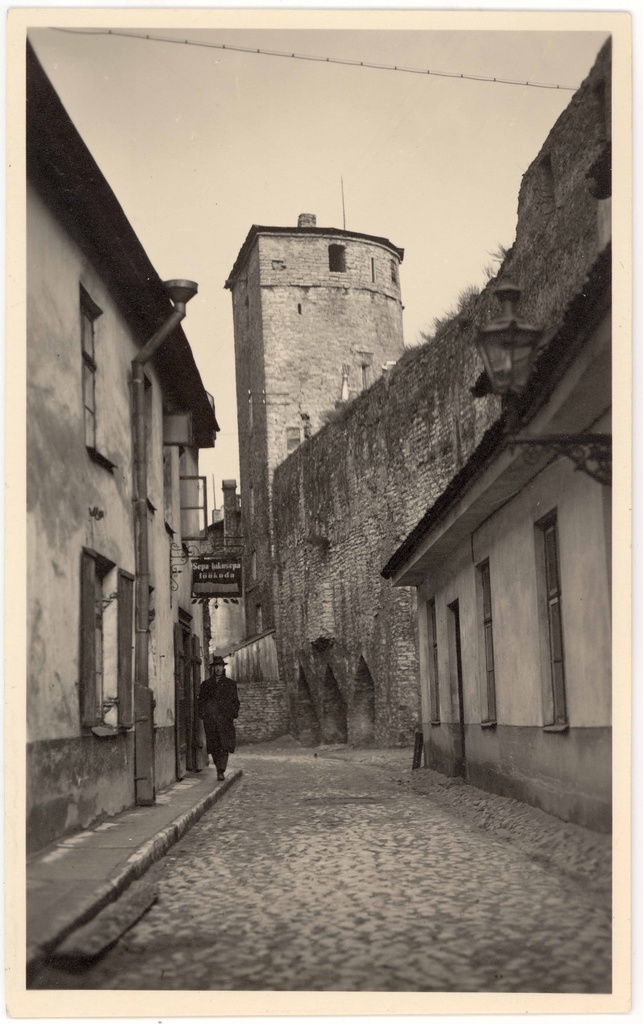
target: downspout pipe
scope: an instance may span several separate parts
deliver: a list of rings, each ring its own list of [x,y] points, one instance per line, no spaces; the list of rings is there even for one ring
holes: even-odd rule
[[[148,502],[147,481],[148,472],[147,457],[145,405],[145,378],[144,367],[186,316],[186,304],[197,292],[197,283],[186,280],[172,280],[164,283],[174,305],[174,310],[166,321],[137,354],[132,362],[133,417],[134,423],[134,512],[136,581],[135,614],[135,671],[134,694],[135,722],[135,761],[136,801],[139,805],[155,803],[153,709],[153,699],[149,684],[149,665],[150,605],[149,594],[150,580]]]

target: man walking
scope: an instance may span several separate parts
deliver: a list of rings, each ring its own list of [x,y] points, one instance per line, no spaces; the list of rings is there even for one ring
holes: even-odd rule
[[[234,752],[236,740],[234,721],[238,716],[240,705],[236,683],[225,675],[226,664],[221,656],[215,656],[212,662],[213,674],[204,680],[200,688],[197,704],[198,716],[203,719],[208,753],[212,757],[217,769],[217,780],[224,781],[229,753]]]

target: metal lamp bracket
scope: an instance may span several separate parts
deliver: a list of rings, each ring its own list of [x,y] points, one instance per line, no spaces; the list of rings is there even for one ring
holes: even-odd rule
[[[507,440],[511,448],[517,445],[544,448],[569,458],[575,463],[576,469],[584,472],[604,486],[612,486],[612,436],[607,434],[581,433],[579,434],[546,435],[536,438],[519,438],[512,436]]]

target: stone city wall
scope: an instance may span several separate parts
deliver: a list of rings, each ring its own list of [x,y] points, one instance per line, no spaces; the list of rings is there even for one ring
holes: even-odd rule
[[[473,400],[470,390],[483,369],[473,343],[480,326],[499,314],[491,280],[478,297],[472,296],[424,347],[409,350],[387,374],[341,411],[341,415],[289,456],[275,471],[273,494],[276,574],[277,636],[281,674],[287,686],[294,732],[329,742],[394,744],[410,741],[420,713],[414,590],[395,590],[379,576],[382,566],[468,458],[500,411],[496,397]],[[542,326],[553,326],[581,287],[598,251],[597,202],[591,194],[588,173],[609,140],[609,47],[606,43],[591,74],[559,118],[524,177],[519,197],[516,241],[500,269],[524,289],[520,316]]]

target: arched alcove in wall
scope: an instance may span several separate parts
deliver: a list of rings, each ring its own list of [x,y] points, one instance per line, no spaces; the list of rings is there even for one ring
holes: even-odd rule
[[[305,674],[300,665],[297,688],[295,707],[295,732],[298,740],[307,745],[316,745],[320,743],[321,733],[319,720]]]
[[[368,746],[373,744],[375,735],[375,684],[364,658],[360,657],[354,682],[348,713],[348,741],[353,746]]]
[[[328,665],[326,669],[322,691],[322,712],[321,716],[322,742],[329,744],[347,743],[347,722],[346,705],[332,670]]]

